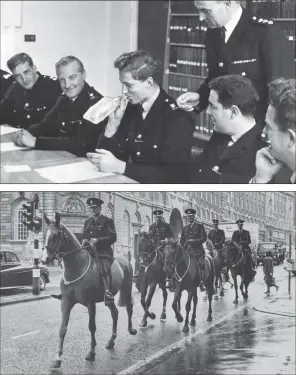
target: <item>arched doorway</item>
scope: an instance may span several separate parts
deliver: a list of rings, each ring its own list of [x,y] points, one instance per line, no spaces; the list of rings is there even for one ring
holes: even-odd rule
[[[180,211],[176,208],[174,208],[171,213],[170,218],[170,224],[175,238],[178,238],[181,234],[183,227],[183,222],[182,217]]]

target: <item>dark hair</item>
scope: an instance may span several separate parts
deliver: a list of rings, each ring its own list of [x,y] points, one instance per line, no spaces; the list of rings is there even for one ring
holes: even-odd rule
[[[279,78],[269,83],[269,97],[270,105],[276,110],[276,114],[275,121],[277,124],[279,129],[283,132],[287,131],[289,129],[296,131],[296,87],[295,89],[296,79],[289,79]]]
[[[131,72],[133,79],[137,80],[144,81],[151,76],[155,80],[156,75],[159,71],[161,62],[149,53],[143,50],[137,50],[129,53],[125,53],[121,55],[115,60],[114,65],[115,68],[119,69],[120,72]]]
[[[217,92],[218,96],[218,100],[224,108],[229,108],[234,105],[238,107],[243,115],[252,117],[255,113],[256,109],[256,105],[259,99],[258,95],[250,80],[247,78],[240,75],[227,75],[219,77],[212,80],[208,85],[209,88]]]
[[[18,53],[10,58],[7,62],[7,65],[11,72],[20,64],[23,64],[27,62],[32,68],[34,64],[32,59],[28,54],[24,53]]]
[[[77,57],[70,55],[62,58],[55,64],[56,72],[62,66],[66,66],[71,63],[76,61],[79,66],[79,71],[83,73],[84,72],[85,72],[84,66],[82,62]]]

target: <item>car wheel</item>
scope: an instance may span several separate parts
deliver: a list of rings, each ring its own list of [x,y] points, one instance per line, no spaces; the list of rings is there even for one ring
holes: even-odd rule
[[[46,280],[44,275],[40,275],[40,291],[44,291],[46,287]]]

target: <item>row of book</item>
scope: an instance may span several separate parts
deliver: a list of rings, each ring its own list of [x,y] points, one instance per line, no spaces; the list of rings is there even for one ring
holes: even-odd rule
[[[296,22],[292,21],[282,21],[284,22],[279,22],[280,26],[287,38],[290,43],[291,43],[294,50],[294,55],[296,60]]]
[[[296,11],[295,0],[253,0],[251,6],[252,13],[253,13],[259,16],[271,18],[296,18]]]
[[[206,77],[207,73],[206,50],[202,48],[187,47],[177,46],[171,46],[170,53],[169,70],[172,72],[187,74]]]
[[[197,17],[171,17],[170,24],[170,42],[175,43],[179,43],[198,44],[205,45],[205,35],[208,28],[202,23],[201,23]]]
[[[168,94],[171,95],[175,100],[182,94],[186,92],[195,92],[205,80],[201,78],[196,78],[183,76],[169,75]],[[197,136],[201,134],[203,135],[210,136],[213,131],[213,127],[209,115],[204,110],[201,114],[197,114],[193,111],[192,113],[195,123],[195,132]]]
[[[175,0],[171,1],[171,12],[174,13],[196,13],[198,12],[196,7],[195,6],[194,1],[184,1],[178,0],[180,1],[173,1]]]

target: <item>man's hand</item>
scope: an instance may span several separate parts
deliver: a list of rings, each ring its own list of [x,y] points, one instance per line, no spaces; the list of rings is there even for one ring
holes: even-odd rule
[[[189,112],[194,110],[195,107],[199,105],[200,97],[201,96],[197,93],[193,92],[186,92],[178,97],[176,101],[179,107],[185,111]]]
[[[12,139],[15,144],[19,146],[24,146],[34,148],[36,144],[36,137],[32,136],[27,130],[21,129],[21,130],[13,134],[13,135]]]
[[[105,135],[107,138],[111,138],[117,131],[124,114],[128,103],[128,100],[126,96],[123,96],[120,101],[118,106],[116,110],[109,115],[108,122],[105,131]]]
[[[272,149],[269,146],[258,151],[256,157],[256,170],[255,183],[267,183],[272,180],[273,177],[279,172],[283,165],[282,163],[272,157],[270,150]]]
[[[103,172],[109,172],[123,174],[125,170],[126,164],[126,163],[116,158],[110,151],[102,149],[96,149],[96,153],[87,153],[87,157],[90,162],[97,166],[100,171]]]

